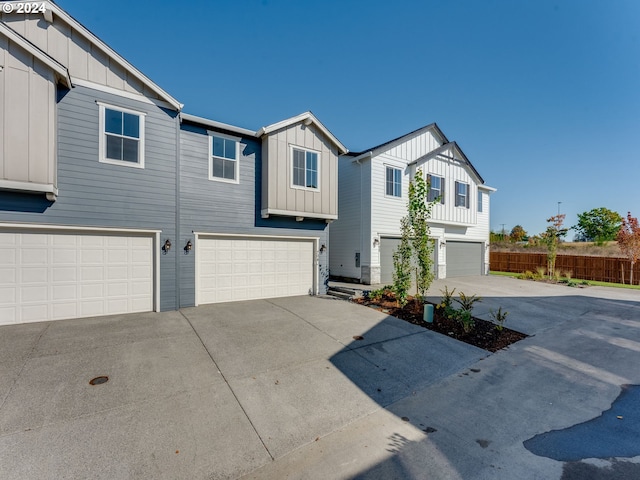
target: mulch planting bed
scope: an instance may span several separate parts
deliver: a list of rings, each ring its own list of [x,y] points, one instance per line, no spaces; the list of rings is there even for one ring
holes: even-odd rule
[[[528,336],[505,327],[501,331],[497,329],[495,323],[474,317],[474,328],[469,332],[465,332],[461,324],[442,315],[439,309],[434,308],[434,323],[428,323],[423,320],[424,305],[416,299],[410,298],[408,303],[403,307],[398,307],[396,299],[385,294],[378,300],[359,298],[352,300],[356,303],[375,308],[378,310],[416,325],[439,333],[474,346],[493,352],[500,350]]]

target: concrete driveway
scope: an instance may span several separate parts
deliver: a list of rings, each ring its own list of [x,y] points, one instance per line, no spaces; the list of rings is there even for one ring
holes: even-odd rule
[[[490,354],[367,308],[323,297],[296,297],[198,307],[177,311],[0,327],[0,478],[19,479],[79,478],[274,478],[365,478],[530,479],[639,478],[640,451],[634,452],[640,430],[631,386],[616,404],[625,384],[640,385],[640,292],[600,288],[576,289],[494,277],[475,277],[436,282],[430,291],[436,296],[445,285],[485,297],[475,312],[482,316],[501,305],[510,312],[506,325],[533,335],[506,350]],[[617,442],[597,443],[603,432],[616,432]],[[109,382],[93,386],[88,381],[98,376],[109,376]]]

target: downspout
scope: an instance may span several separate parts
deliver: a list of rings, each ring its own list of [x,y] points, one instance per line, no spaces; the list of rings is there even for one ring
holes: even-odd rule
[[[177,247],[178,246],[182,245],[180,238],[181,233],[180,210],[180,185],[181,181],[180,168],[180,158],[181,154],[180,143],[180,126],[181,122],[180,113],[177,114],[175,119],[176,127],[176,173],[175,206],[176,210],[175,215],[175,235]],[[180,260],[181,256],[177,254],[178,250],[175,250],[175,276],[176,310],[181,309],[180,269]]]

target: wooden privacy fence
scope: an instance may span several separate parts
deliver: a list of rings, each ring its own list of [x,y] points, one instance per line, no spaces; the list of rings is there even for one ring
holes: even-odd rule
[[[567,271],[571,273],[571,277],[577,279],[629,284],[631,264],[627,258],[611,257],[568,255],[557,255],[555,269],[563,273]],[[505,252],[498,252],[490,251],[490,270],[495,271],[521,273],[527,271],[536,272],[537,267],[547,267],[547,257],[545,253]],[[635,263],[633,273],[634,284],[640,284],[640,263]]]

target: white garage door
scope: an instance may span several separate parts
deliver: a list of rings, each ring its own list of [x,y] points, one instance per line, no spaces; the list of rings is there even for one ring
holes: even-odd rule
[[[113,314],[149,311],[153,310],[153,239],[149,237],[136,237],[68,234],[0,232],[0,324],[31,322]]]
[[[198,239],[197,258],[197,303],[202,304],[297,295],[306,295],[313,291],[314,269],[313,242],[301,240],[260,239],[236,237],[230,238],[203,238]]]

